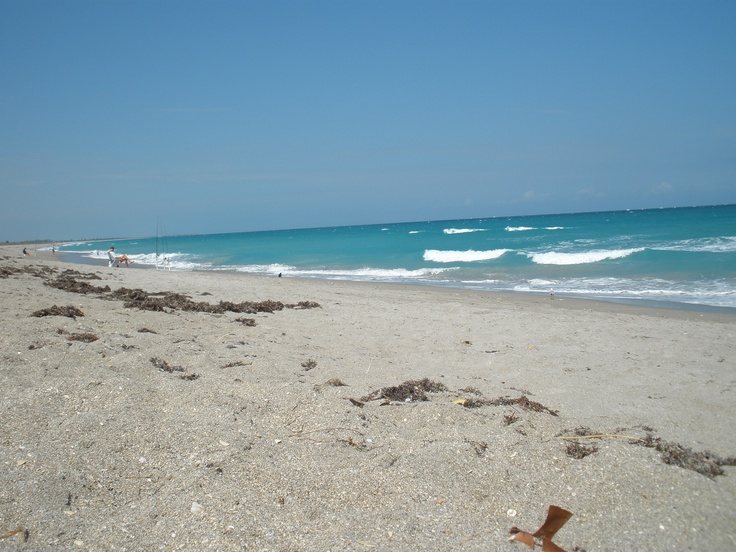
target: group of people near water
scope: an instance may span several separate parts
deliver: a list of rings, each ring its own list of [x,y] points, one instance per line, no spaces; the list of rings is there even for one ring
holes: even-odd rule
[[[108,257],[108,267],[119,267],[121,262],[124,262],[126,267],[129,267],[130,260],[127,255],[123,254],[119,256],[116,255],[114,246],[111,246],[107,253]]]

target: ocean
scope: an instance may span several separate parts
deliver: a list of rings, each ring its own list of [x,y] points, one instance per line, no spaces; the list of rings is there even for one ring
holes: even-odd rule
[[[168,270],[223,270],[274,276],[407,283],[495,291],[524,292],[601,299],[660,306],[694,306],[736,309],[736,205],[468,219],[202,235],[168,236],[69,243],[56,247],[60,252],[81,255],[89,262],[106,264],[106,250],[113,244],[118,254],[126,254],[133,263]]]

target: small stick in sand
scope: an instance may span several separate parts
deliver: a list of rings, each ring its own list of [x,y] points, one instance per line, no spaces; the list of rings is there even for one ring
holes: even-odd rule
[[[565,440],[583,439],[604,438],[619,438],[633,440],[638,441],[647,442],[643,439],[631,436],[614,434],[595,434],[593,435],[569,436],[560,437],[560,439]]]
[[[22,534],[23,538],[23,542],[27,542],[29,537],[29,530],[23,527],[19,527],[15,529],[2,535],[0,535],[0,539],[6,539],[18,534]]]

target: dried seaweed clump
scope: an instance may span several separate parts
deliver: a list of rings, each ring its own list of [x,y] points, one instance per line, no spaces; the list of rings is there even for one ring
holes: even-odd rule
[[[153,365],[155,367],[162,371],[170,373],[179,372],[183,372],[186,370],[180,366],[172,366],[166,361],[157,357],[153,357],[149,360]]]
[[[68,336],[66,340],[73,341],[77,341],[81,342],[90,343],[95,341],[99,339],[95,334],[89,333],[76,333]]]
[[[532,401],[525,396],[521,396],[514,399],[507,397],[500,397],[495,399],[473,398],[462,399],[455,402],[467,408],[478,408],[484,406],[518,406],[525,410],[535,412],[545,412],[553,416],[557,416],[559,412],[550,409],[535,401]]]
[[[171,292],[149,293],[141,289],[129,289],[124,287],[112,292],[111,297],[115,299],[123,300],[125,308],[137,308],[141,310],[146,310],[162,312],[169,310],[177,310],[201,312],[223,312],[217,307],[205,302],[197,302],[193,301],[187,296],[183,294]]]
[[[35,266],[28,266],[21,268],[6,266],[0,267],[0,278],[5,279],[12,275],[24,273],[41,278],[45,278],[49,277],[56,272],[56,269],[44,266],[39,267]],[[10,259],[7,255],[4,259]]]
[[[545,412],[553,416],[557,416],[559,411],[552,410],[538,402],[530,400],[527,396],[523,395],[515,399],[505,398],[499,398],[492,401],[493,404],[499,406],[516,405],[528,411],[537,412]]]
[[[226,363],[223,367],[224,368],[230,368],[235,367],[252,365],[252,362],[237,361],[233,361],[233,362]]]
[[[237,313],[254,314],[262,312],[269,313],[273,313],[284,309],[285,305],[278,301],[266,300],[259,302],[252,302],[248,301],[239,303],[235,303],[227,301],[221,301],[217,306],[217,312],[222,313],[228,311]]]
[[[111,288],[107,285],[102,287],[98,286],[95,286],[83,281],[78,281],[68,274],[62,274],[62,275],[53,280],[45,282],[48,286],[65,291],[83,294],[89,294],[96,293],[98,294],[110,292]]]
[[[447,387],[444,384],[432,381],[427,378],[419,380],[408,380],[397,386],[381,388],[362,398],[363,401],[367,401],[383,399],[391,401],[404,402],[417,402],[428,401],[427,393],[434,393],[446,391]]]
[[[94,273],[83,273],[76,270],[71,269],[67,269],[62,272],[61,277],[66,277],[70,278],[74,276],[78,277],[82,279],[91,280],[101,280],[101,278],[98,274]]]
[[[36,317],[55,316],[65,316],[74,319],[78,316],[83,317],[84,313],[79,309],[71,305],[61,307],[54,305],[55,306],[38,310],[32,313],[32,316]]]
[[[187,295],[168,291],[151,293],[138,289],[121,288],[113,292],[107,284],[103,287],[94,286],[84,281],[78,281],[75,276],[84,280],[101,279],[98,275],[91,273],[83,273],[73,270],[66,270],[55,279],[46,281],[46,285],[66,291],[84,294],[95,293],[112,299],[123,300],[125,308],[137,308],[143,310],[166,312],[177,310],[220,314],[228,312],[255,314],[260,312],[271,313],[287,308],[294,309],[308,309],[321,307],[318,303],[311,301],[303,301],[293,304],[285,304],[279,301],[267,300],[259,302],[246,302],[236,303],[224,301],[214,305],[207,302],[200,302],[194,301]],[[20,272],[30,272],[37,276],[49,278],[55,269],[33,270],[29,267],[24,270],[17,269],[10,267],[1,267],[0,272],[0,278],[6,278],[11,275]]]
[[[0,278],[5,279],[6,279],[10,276],[18,273],[22,271],[21,270],[15,267],[11,267],[3,266],[4,267],[0,267]]]
[[[287,308],[296,309],[307,309],[320,308],[321,306],[317,303],[313,301],[301,301],[295,304],[290,304],[286,305]]]
[[[199,375],[195,373],[188,374],[184,373],[187,371],[183,367],[179,366],[172,366],[166,361],[157,357],[154,357],[149,360],[155,367],[162,371],[169,373],[179,373],[179,378],[183,380],[192,381],[198,379]]]
[[[567,444],[565,451],[568,456],[579,460],[584,458],[589,455],[596,453],[599,450],[597,446],[584,444],[576,441],[572,441]]]
[[[114,299],[123,300],[125,308],[137,308],[143,310],[166,312],[177,310],[192,312],[201,312],[219,314],[229,312],[249,314],[264,313],[273,313],[288,308],[314,308],[320,306],[316,303],[305,301],[290,306],[278,301],[268,300],[257,302],[250,301],[235,303],[228,301],[221,301],[217,304],[193,301],[189,296],[180,293],[168,292],[149,293],[141,289],[120,288],[109,295]],[[250,319],[238,319],[241,321]]]
[[[258,324],[256,324],[256,320],[252,318],[237,318],[236,321],[241,323],[243,325],[249,327],[254,327]]]
[[[723,458],[713,453],[707,451],[697,452],[680,444],[667,442],[648,434],[645,439],[635,442],[649,448],[653,448],[659,452],[663,461],[668,464],[691,470],[711,478],[725,473],[722,466],[736,466],[736,457],[731,457]]]

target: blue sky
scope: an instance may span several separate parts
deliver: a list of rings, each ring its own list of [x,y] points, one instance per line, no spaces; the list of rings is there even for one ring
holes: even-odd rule
[[[159,220],[169,234],[208,233],[531,214],[736,203],[736,2],[681,1],[338,1],[0,0],[0,241],[151,236]]]

